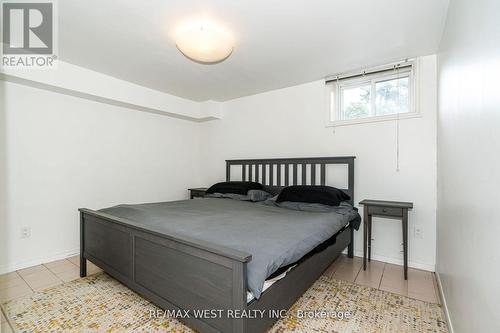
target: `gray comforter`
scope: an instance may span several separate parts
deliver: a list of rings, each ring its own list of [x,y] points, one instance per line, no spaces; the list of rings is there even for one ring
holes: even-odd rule
[[[259,298],[266,278],[282,266],[293,263],[333,235],[359,214],[349,205],[343,205],[335,208],[328,212],[306,212],[242,201],[227,199],[205,198],[192,200],[132,205],[121,205],[100,210],[105,213],[134,221],[143,225],[147,229],[167,234],[172,233],[224,246],[249,253],[253,256],[247,267],[248,287],[255,297]]]

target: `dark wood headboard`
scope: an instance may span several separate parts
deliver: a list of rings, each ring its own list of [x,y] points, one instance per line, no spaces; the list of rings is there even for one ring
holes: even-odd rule
[[[348,189],[343,189],[351,198],[350,204],[354,204],[354,166],[355,156],[347,156],[343,157],[324,157],[302,158],[285,158],[263,159],[248,159],[226,160],[226,180],[231,181],[231,165],[242,166],[241,180],[246,181],[256,181],[269,186],[309,185],[326,185],[326,166],[330,164],[339,164],[348,166]],[[298,179],[298,173],[299,165],[301,170],[300,185]],[[307,185],[307,172],[309,168],[310,181]],[[282,182],[282,172],[284,172],[284,182]],[[319,166],[319,172],[317,172],[317,166]]]

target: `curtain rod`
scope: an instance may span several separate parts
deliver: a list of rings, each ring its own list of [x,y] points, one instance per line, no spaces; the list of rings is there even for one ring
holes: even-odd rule
[[[369,71],[364,71],[358,74],[354,74],[345,76],[338,75],[333,78],[325,79],[325,84],[339,80],[351,79],[352,78],[362,77],[366,75],[383,73],[385,72],[389,72],[393,71],[397,69],[401,69],[411,67],[413,66],[413,62],[404,62],[406,63],[401,63],[397,64],[390,68],[387,68]]]

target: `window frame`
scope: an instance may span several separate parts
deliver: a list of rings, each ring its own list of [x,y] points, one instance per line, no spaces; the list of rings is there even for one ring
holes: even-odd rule
[[[417,66],[415,61],[410,68],[401,69],[399,73],[390,71],[383,73],[366,74],[366,76],[349,79],[340,79],[337,83],[333,81],[333,87],[327,83],[328,102],[327,127],[343,126],[361,123],[366,123],[410,118],[421,117],[418,107],[418,74],[416,76]],[[409,112],[384,115],[375,115],[376,91],[375,87],[377,83],[404,77],[408,77],[409,81],[408,84]],[[358,87],[370,84],[370,115],[367,117],[352,119],[344,119],[343,104],[343,96],[342,91],[348,88]]]

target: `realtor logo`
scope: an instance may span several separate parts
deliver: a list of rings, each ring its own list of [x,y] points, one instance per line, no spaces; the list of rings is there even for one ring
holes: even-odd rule
[[[15,2],[3,1],[2,6],[2,66],[6,67],[33,68],[53,68],[56,59],[55,50],[55,24],[56,20],[54,15],[55,5],[53,1],[33,2]]]

